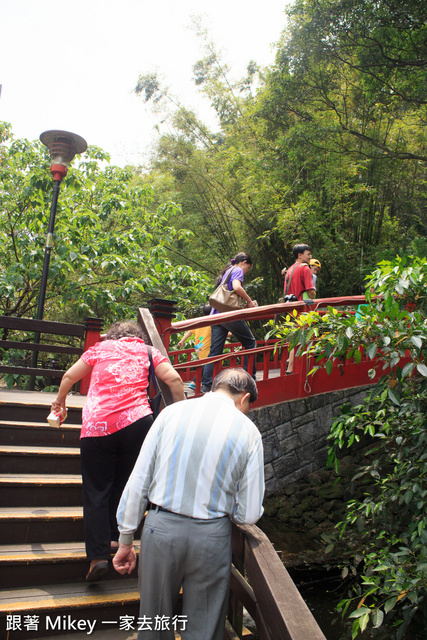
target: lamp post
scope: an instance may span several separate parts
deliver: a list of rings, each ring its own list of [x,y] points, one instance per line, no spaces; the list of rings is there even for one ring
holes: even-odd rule
[[[43,316],[47,282],[50,258],[53,241],[53,233],[58,199],[61,181],[66,176],[69,164],[76,154],[83,153],[87,148],[87,143],[83,138],[75,134],[69,132],[57,130],[52,130],[44,132],[40,135],[40,139],[43,144],[48,147],[52,160],[50,170],[52,174],[54,182],[53,187],[53,192],[47,236],[46,241],[43,267],[37,313],[37,319],[41,320]]]
[[[51,251],[53,243],[53,233],[58,199],[61,181],[66,176],[69,164],[76,154],[83,153],[87,148],[87,143],[83,138],[77,135],[66,131],[56,130],[46,131],[40,135],[40,140],[49,150],[51,158],[51,165],[50,170],[53,177],[53,193],[45,249],[36,320],[43,320],[44,307]],[[37,351],[33,351],[32,366],[37,367]],[[38,344],[40,339],[40,332],[35,333],[35,343]]]

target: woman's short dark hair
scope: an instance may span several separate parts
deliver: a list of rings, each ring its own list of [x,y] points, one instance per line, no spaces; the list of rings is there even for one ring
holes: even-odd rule
[[[146,336],[144,332],[140,326],[134,322],[128,321],[121,321],[115,323],[110,327],[105,335],[105,340],[117,340],[123,337],[135,337],[140,338],[146,341]]]
[[[241,368],[234,368],[230,369],[224,369],[214,379],[212,387],[212,392],[222,388],[233,395],[239,395],[242,393],[249,393],[250,395],[249,401],[252,403],[256,401],[258,396],[258,392],[256,384],[252,376],[248,372]]]

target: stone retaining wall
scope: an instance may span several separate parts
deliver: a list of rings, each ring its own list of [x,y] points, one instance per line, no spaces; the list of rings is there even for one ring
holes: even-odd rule
[[[322,394],[259,409],[251,412],[249,416],[257,425],[263,437],[265,469],[266,497],[271,496],[297,480],[305,477],[312,472],[324,468],[326,463],[328,445],[327,438],[334,418],[338,416],[340,407],[348,401],[353,405],[362,403],[369,386]]]

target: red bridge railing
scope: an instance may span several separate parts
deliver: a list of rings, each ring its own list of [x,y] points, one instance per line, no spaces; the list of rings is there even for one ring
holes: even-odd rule
[[[379,370],[374,378],[369,378],[368,371],[375,366],[375,360],[370,360],[361,349],[362,359],[357,365],[352,358],[341,363],[334,362],[332,372],[328,375],[325,369],[321,369],[309,376],[308,372],[313,368],[313,359],[306,356],[295,358],[294,372],[286,376],[286,362],[288,358],[288,345],[278,346],[278,340],[257,341],[257,348],[250,350],[243,350],[240,343],[227,343],[222,355],[201,360],[193,359],[195,349],[168,350],[172,364],[186,383],[195,378],[195,396],[200,395],[202,367],[209,362],[214,362],[214,377],[223,367],[242,366],[243,356],[249,356],[248,370],[252,370],[252,360],[256,359],[257,381],[259,396],[254,408],[265,406],[327,392],[376,383],[381,375]],[[305,313],[309,311],[325,311],[327,307],[341,308],[353,314],[358,305],[367,303],[364,296],[343,297],[319,299],[308,305],[304,302],[296,302],[270,305],[208,316],[172,323],[163,317],[159,323],[154,313],[154,318],[164,346],[168,348],[171,334],[185,332],[189,330],[242,319],[248,322],[277,319],[290,313],[295,309],[299,313]]]

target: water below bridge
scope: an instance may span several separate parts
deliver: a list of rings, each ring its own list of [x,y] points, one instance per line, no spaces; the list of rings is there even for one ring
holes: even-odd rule
[[[325,636],[327,640],[348,640],[351,636],[351,625],[342,620],[341,616],[336,612],[335,607],[345,595],[345,588],[338,569],[333,567],[321,569],[317,566],[310,565],[305,555],[318,549],[322,553],[324,545],[309,534],[300,530],[292,530],[282,522],[273,518],[263,517],[257,524],[268,536],[277,551],[281,552],[283,562],[288,570]],[[368,630],[357,636],[357,640],[389,640],[394,632],[391,627],[384,626],[378,630]],[[427,640],[427,629],[414,625],[405,634],[402,640]]]

